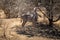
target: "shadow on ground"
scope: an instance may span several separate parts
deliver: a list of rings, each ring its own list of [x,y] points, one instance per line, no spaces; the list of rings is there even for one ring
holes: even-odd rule
[[[27,35],[28,37],[39,36],[51,38],[60,39],[60,31],[57,31],[59,30],[53,27],[47,26],[49,25],[45,25],[41,24],[43,25],[40,24],[38,25],[36,26],[38,27],[26,26],[21,28],[17,28],[17,31],[15,31],[19,34]]]

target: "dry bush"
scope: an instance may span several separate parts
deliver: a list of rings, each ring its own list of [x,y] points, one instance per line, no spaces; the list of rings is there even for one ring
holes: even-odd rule
[[[7,18],[15,18],[19,16],[20,17],[22,13],[21,10],[22,12],[25,8],[29,9],[27,8],[33,8],[35,4],[33,4],[34,0],[33,1],[32,3],[32,0],[0,0],[0,8],[4,9],[5,12],[7,16]]]
[[[57,21],[53,22],[54,25],[56,29],[60,30],[60,21],[59,15],[60,17],[60,3],[55,3],[55,5],[53,7],[53,12],[52,10],[53,14],[53,20],[57,20]],[[56,19],[58,19],[59,18],[59,20]]]

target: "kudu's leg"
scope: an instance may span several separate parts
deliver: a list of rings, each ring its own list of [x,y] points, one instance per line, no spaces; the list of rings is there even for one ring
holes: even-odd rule
[[[26,15],[22,17],[23,21],[22,26],[23,28],[26,23],[27,21],[27,16]]]
[[[25,23],[26,25],[27,20],[23,20],[22,27],[24,27]]]

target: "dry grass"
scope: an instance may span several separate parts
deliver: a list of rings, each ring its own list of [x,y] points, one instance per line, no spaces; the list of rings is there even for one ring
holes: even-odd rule
[[[10,31],[13,27],[20,26],[21,26],[23,21],[22,20],[21,18],[15,18],[11,19],[0,19],[0,27],[1,27],[3,31],[2,31],[3,33],[5,30],[5,34],[8,38],[10,35],[9,36],[10,32]],[[13,30],[14,30],[14,29],[13,28]]]
[[[1,35],[0,40],[6,40],[3,36],[2,38],[4,31],[5,30],[6,36],[9,40],[58,40],[60,39],[50,38],[40,36],[38,37],[39,36],[28,37],[28,35],[25,35],[17,34],[16,30],[16,26],[17,28],[19,26],[20,28],[23,22],[22,23],[22,19],[18,18],[14,18],[10,19],[0,19],[0,37]],[[27,24],[32,25],[32,22],[28,22],[27,21],[26,26]],[[5,28],[5,29],[4,29],[4,28]]]

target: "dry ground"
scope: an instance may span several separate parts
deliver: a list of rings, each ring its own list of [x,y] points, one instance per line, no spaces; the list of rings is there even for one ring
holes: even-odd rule
[[[21,26],[23,21],[21,20],[23,19],[17,18],[13,18],[11,19],[0,19],[0,40],[60,40],[60,39],[52,38],[44,37],[40,36],[36,36],[28,37],[28,35],[18,34],[17,35],[16,28],[17,27],[19,26],[20,27],[23,27]],[[5,32],[6,37],[2,36],[4,35],[4,30]],[[29,22],[28,23],[29,25]],[[27,24],[26,23],[26,25],[27,25]]]

